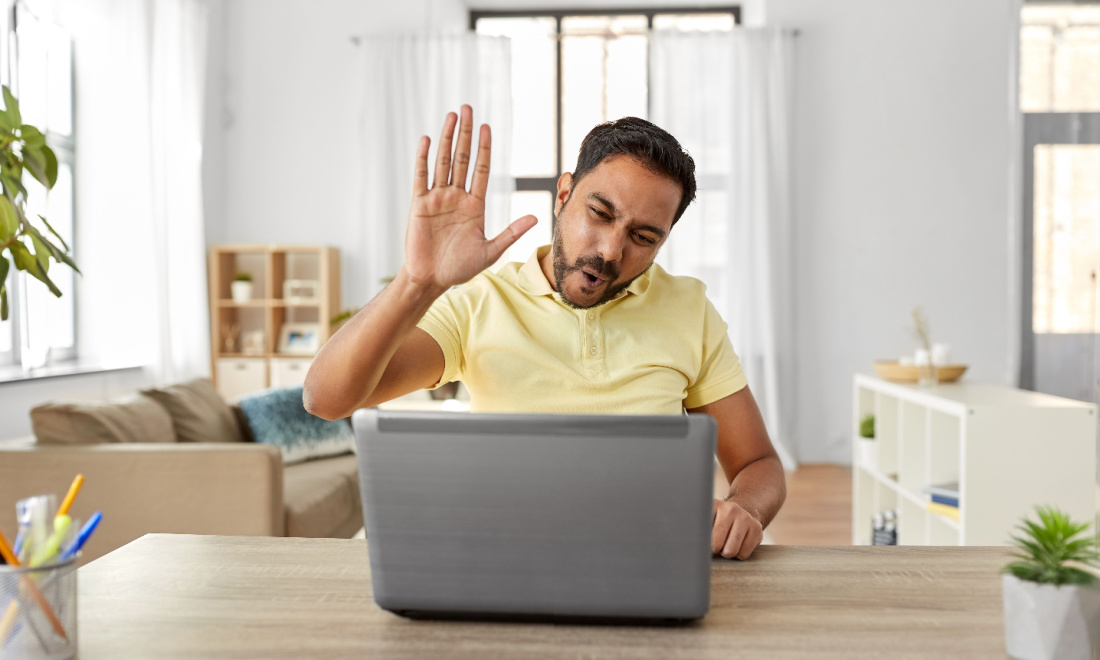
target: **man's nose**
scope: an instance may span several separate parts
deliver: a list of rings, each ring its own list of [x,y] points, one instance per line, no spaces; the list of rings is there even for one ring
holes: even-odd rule
[[[608,230],[602,233],[599,240],[598,251],[599,256],[606,262],[613,262],[617,264],[621,262],[624,246],[624,238],[617,232]]]

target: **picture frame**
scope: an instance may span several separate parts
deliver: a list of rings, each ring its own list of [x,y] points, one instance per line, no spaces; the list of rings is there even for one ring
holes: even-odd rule
[[[317,280],[289,279],[284,281],[283,286],[283,297],[286,302],[291,303],[316,302],[319,298],[320,288],[320,282]]]
[[[293,355],[313,355],[319,350],[321,329],[320,324],[316,323],[284,323],[280,330],[278,352],[282,354]]]

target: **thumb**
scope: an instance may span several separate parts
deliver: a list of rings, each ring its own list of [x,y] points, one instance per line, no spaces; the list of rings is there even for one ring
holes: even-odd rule
[[[498,235],[488,242],[488,250],[490,257],[489,263],[495,263],[511,245],[512,245],[525,233],[537,224],[537,218],[533,215],[527,215],[518,219],[512,223]]]

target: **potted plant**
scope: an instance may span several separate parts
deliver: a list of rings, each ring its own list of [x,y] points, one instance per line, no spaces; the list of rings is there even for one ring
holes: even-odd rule
[[[1021,660],[1092,658],[1091,648],[1100,642],[1100,579],[1095,572],[1100,557],[1095,536],[1085,533],[1090,523],[1074,523],[1065,512],[1051,507],[1037,507],[1039,522],[1025,519],[1017,526],[1021,534],[1012,536],[1012,543],[1016,546],[1013,561],[1004,566],[1002,575],[1006,647],[1010,656]]]
[[[877,445],[875,441],[875,418],[873,414],[868,414],[861,418],[859,428],[859,453],[860,461],[863,465],[873,468],[877,466]]]
[[[22,123],[18,102],[7,86],[2,86],[4,109],[0,111],[0,212],[0,320],[7,320],[9,316],[7,278],[11,264],[41,281],[58,298],[63,294],[50,278],[48,273],[51,262],[62,263],[79,273],[77,266],[69,254],[70,250],[63,238],[54,230],[45,217],[38,215],[33,224],[25,212],[28,193],[22,182],[24,172],[28,172],[48,190],[52,189],[57,179],[58,161],[41,131],[32,125]]]
[[[246,303],[251,300],[253,287],[252,276],[246,272],[239,272],[235,275],[231,285],[231,297],[234,302],[240,304]]]

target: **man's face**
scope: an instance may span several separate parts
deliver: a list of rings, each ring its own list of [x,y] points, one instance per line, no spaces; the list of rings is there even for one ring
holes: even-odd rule
[[[594,307],[610,300],[648,269],[667,237],[682,195],[680,184],[669,177],[651,171],[633,157],[621,155],[603,161],[575,184],[570,173],[563,174],[558,183],[555,213],[556,220],[552,253],[554,279],[565,303],[577,308]]]

